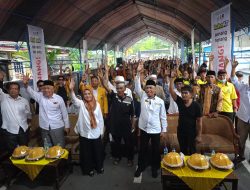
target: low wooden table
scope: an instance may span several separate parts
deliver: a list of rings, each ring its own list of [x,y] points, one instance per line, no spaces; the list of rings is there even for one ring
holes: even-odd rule
[[[161,171],[161,178],[162,186],[163,190],[178,189],[190,189],[180,178],[168,171],[162,168]],[[232,185],[232,190],[237,190],[238,188],[238,178],[233,172],[231,173],[221,181],[221,183],[226,182],[230,182]]]
[[[38,180],[43,181],[41,182],[48,181],[53,182],[54,188],[58,190],[67,177],[69,173],[73,172],[72,171],[72,167],[70,159],[58,159],[53,162],[48,163],[50,164],[45,165],[41,172],[38,175],[34,181]],[[11,161],[9,158],[2,162],[6,178],[6,185],[9,186],[12,179],[16,178],[18,173],[24,173],[21,169],[17,168]],[[26,174],[27,178],[29,178]]]

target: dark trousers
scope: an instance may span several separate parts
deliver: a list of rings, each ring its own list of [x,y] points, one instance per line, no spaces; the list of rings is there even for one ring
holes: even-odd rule
[[[180,147],[180,151],[185,155],[190,155],[196,152],[196,146],[195,139],[196,135],[195,134],[191,135],[192,134],[187,135],[189,134],[185,134],[178,132],[177,131],[177,136]]]
[[[8,153],[11,154],[18,145],[28,145],[28,129],[25,133],[24,131],[20,126],[18,134],[14,134],[10,133],[6,130],[5,132],[5,136],[7,141],[6,142]]]
[[[152,170],[156,170],[159,169],[160,165],[160,134],[149,134],[142,130],[141,129],[140,140],[140,146],[138,158],[138,169],[143,172],[146,167],[147,156],[149,140],[151,140],[151,147],[152,151],[151,156],[151,162]]]
[[[94,170],[95,169],[98,171],[96,172],[100,172],[103,167],[103,145],[100,137],[97,139],[90,139],[83,137],[80,136],[80,165],[83,173],[85,174],[89,174],[89,172]]]
[[[121,137],[121,136],[112,135],[114,141],[113,146],[113,156],[118,159],[121,159],[123,154],[122,150],[123,150],[121,145],[121,141],[123,138],[125,145],[125,150],[127,159],[132,161],[134,157],[133,142],[133,138],[132,133],[126,136]]]
[[[234,123],[235,113],[233,112],[220,112],[219,114],[226,116]]]

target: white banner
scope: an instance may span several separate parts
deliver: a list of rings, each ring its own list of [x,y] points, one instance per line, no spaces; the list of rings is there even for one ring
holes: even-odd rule
[[[26,25],[28,26],[29,44],[30,52],[30,57],[32,65],[32,69],[33,83],[34,89],[36,89],[36,82],[39,80],[47,80],[48,78],[48,73],[46,57],[45,51],[44,36],[43,29],[35,26],[30,25]]]
[[[220,9],[213,12],[212,12],[211,16],[211,20],[212,48],[212,52],[214,55],[214,69],[216,72],[221,69],[224,69],[224,62],[225,58],[231,59],[231,26],[230,5],[232,4],[228,4]],[[231,70],[231,64],[228,64],[227,71],[227,72],[230,76]]]

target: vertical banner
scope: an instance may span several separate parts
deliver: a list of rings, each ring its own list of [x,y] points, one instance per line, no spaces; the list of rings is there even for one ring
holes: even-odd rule
[[[32,65],[33,85],[35,90],[37,88],[36,86],[36,82],[39,80],[47,80],[48,78],[48,71],[46,57],[45,51],[44,36],[43,29],[35,26],[30,25],[26,25],[28,26],[28,41],[30,53],[30,58]]]
[[[194,30],[195,30],[194,28],[191,32],[191,40],[192,54],[192,60],[194,66],[195,60],[195,53],[194,40]]]
[[[211,21],[212,47],[212,51],[214,55],[214,69],[216,72],[221,69],[224,69],[224,61],[226,57],[229,59],[231,58],[231,41],[230,36],[231,32],[231,26],[230,5],[232,4],[228,4],[220,9],[213,12],[212,11],[211,17]],[[227,73],[230,74],[231,72],[231,64],[229,64],[227,68]]]

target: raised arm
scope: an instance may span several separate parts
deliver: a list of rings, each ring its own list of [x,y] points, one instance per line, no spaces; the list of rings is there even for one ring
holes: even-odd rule
[[[80,100],[76,97],[74,92],[75,82],[73,78],[72,77],[69,85],[69,87],[71,94],[72,102],[75,106],[80,107],[81,103],[81,100]]]
[[[174,82],[175,78],[177,75],[177,73],[173,71],[171,73],[170,83],[169,90],[172,97],[175,102],[177,99],[177,95],[175,91],[174,90]]]
[[[209,70],[213,70],[213,69],[214,61],[213,63],[214,59],[214,55],[211,53],[209,56]]]
[[[109,94],[113,91],[114,91],[114,86],[110,83],[113,87],[112,89],[112,87],[110,88],[108,77],[108,72],[109,72],[107,64],[105,64],[105,70],[104,77],[102,73],[98,73],[98,76],[103,86]]]
[[[235,76],[236,70],[236,68],[238,65],[239,64],[237,60],[236,62],[235,56],[234,59],[232,63],[231,77],[232,78],[236,77]]]
[[[41,94],[38,92],[37,92],[31,88],[28,84],[29,84],[29,81],[30,79],[28,74],[24,75],[23,76],[23,82],[24,86],[27,90],[28,94],[37,102],[39,102],[41,97]]]
[[[224,63],[224,70],[226,70],[228,66],[229,62],[229,59],[226,57],[225,56]]]
[[[140,74],[142,72],[143,68],[143,62],[141,62],[143,61],[139,62],[139,64],[137,68],[137,73],[135,79],[135,93],[139,96],[141,97],[143,91],[141,87]]]

